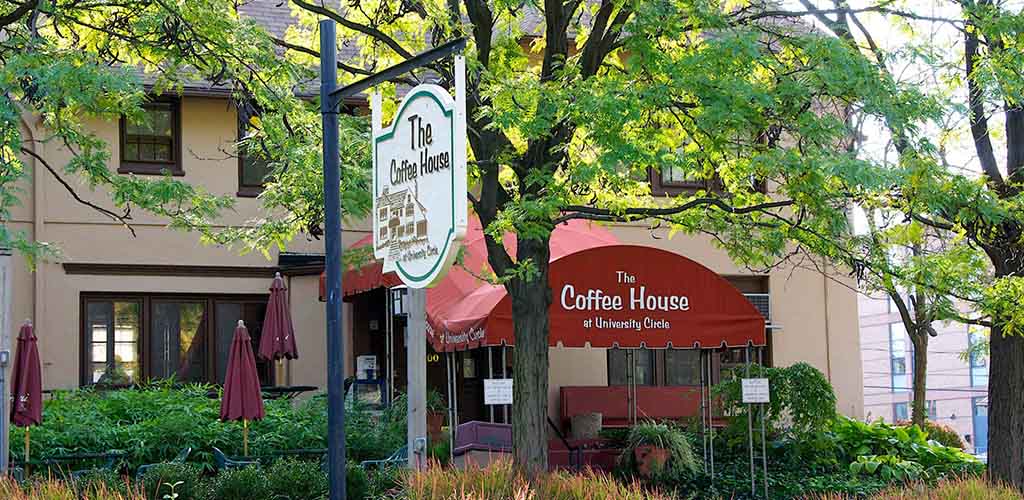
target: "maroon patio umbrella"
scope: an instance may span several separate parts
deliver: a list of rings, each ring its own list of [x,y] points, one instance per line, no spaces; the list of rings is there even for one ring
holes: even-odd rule
[[[294,359],[298,357],[294,334],[294,329],[289,310],[287,291],[280,273],[276,273],[270,289],[270,297],[267,306],[259,349],[259,356],[268,361],[277,361],[277,375],[275,379],[278,385],[281,385],[281,370],[283,363],[283,359]]]
[[[243,321],[239,320],[234,335],[229,354],[221,404],[220,415],[221,421],[243,420],[243,454],[248,456],[248,421],[253,420],[261,420],[265,415],[264,407],[261,395],[259,378],[257,372],[250,337]]]
[[[31,321],[27,320],[20,329],[17,341],[17,346],[12,373],[12,398],[11,421],[14,425],[25,428],[25,446],[24,451],[25,467],[27,472],[30,453],[30,426],[42,423],[41,367],[37,343],[37,338],[34,334]]]

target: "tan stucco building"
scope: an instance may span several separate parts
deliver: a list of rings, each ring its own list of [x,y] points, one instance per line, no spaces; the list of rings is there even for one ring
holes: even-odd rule
[[[259,253],[240,255],[235,249],[201,245],[197,235],[169,230],[164,221],[136,211],[132,220],[135,237],[125,227],[73,200],[62,185],[31,157],[24,158],[34,175],[20,186],[22,205],[13,208],[9,226],[60,248],[61,258],[39,264],[34,272],[17,260],[13,277],[12,331],[25,319],[34,320],[42,358],[44,389],[69,389],[98,382],[127,383],[173,375],[180,379],[221,383],[233,326],[242,318],[257,339],[273,274],[279,271],[286,277],[300,358],[287,363],[284,380],[272,380],[274,370],[262,365],[265,383],[325,386],[325,304],[319,300],[319,279],[323,266],[323,242],[299,237],[283,253],[271,248],[269,260]],[[684,256],[716,272],[757,302],[771,328],[767,335],[769,362],[780,367],[804,360],[821,370],[834,385],[841,413],[861,418],[864,404],[855,286],[843,272],[828,277],[813,269],[779,267],[762,276],[737,265],[707,237],[669,236],[642,224],[619,224],[608,228],[621,243],[655,247]],[[151,175],[164,169],[217,195],[238,196],[236,209],[218,221],[225,226],[238,225],[259,215],[259,166],[230,157],[240,129],[236,113],[224,93],[201,89],[186,89],[185,95],[154,101],[146,113],[152,119],[147,125],[97,120],[89,127],[111,147],[110,171],[123,175]],[[610,349],[555,349],[551,350],[550,379],[551,412],[557,412],[560,386],[614,386]],[[357,356],[373,353],[386,295],[379,294],[344,304],[347,373],[354,376]],[[69,159],[69,152],[55,142],[27,142],[37,155],[58,169]],[[369,221],[346,221],[343,239],[346,246],[370,234]],[[112,209],[103,192],[93,192],[76,178],[69,179],[75,190],[93,203]],[[47,137],[37,117],[25,113],[22,126],[25,137]],[[652,179],[660,190],[679,180],[670,174]],[[256,2],[262,16],[275,15],[269,2]],[[392,369],[398,387],[405,373]],[[271,23],[272,30],[283,31],[283,23]]]

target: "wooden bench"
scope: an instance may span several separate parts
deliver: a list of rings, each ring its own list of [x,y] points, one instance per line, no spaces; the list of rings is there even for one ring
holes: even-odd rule
[[[588,413],[602,413],[602,427],[620,428],[629,426],[629,406],[627,386],[562,386],[560,390],[561,414],[562,426],[567,429],[573,416]],[[697,386],[636,386],[636,415],[638,419],[673,420],[689,417],[700,418],[701,406],[701,388]]]

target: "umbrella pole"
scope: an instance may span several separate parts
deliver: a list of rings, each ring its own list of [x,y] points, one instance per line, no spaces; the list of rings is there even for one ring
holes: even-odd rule
[[[243,418],[243,456],[248,457],[248,420]]]
[[[284,386],[285,384],[284,382],[283,359],[278,359],[276,363],[276,372],[275,381],[277,386]]]
[[[30,427],[26,426],[25,429],[24,457],[24,469],[26,478],[28,477],[29,473],[30,442]]]

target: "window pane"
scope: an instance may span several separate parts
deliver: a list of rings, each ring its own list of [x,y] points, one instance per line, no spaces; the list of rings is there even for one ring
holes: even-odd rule
[[[164,378],[173,376],[181,381],[207,381],[206,369],[205,324],[205,302],[172,302],[154,301],[151,331],[149,335],[150,343],[148,358],[150,362],[149,372],[154,377]]]
[[[114,345],[115,361],[120,364],[129,363],[133,363],[137,361],[136,343],[125,343],[119,342]]]
[[[174,135],[175,111],[173,106],[168,103],[151,103],[144,105],[142,115],[137,118],[125,118],[124,142],[123,159],[130,161],[145,161],[172,162],[174,158]]]
[[[216,327],[215,343],[216,345],[216,379],[212,381],[214,383],[223,384],[226,373],[226,366],[233,336],[238,320],[242,319],[242,304],[238,303],[222,302],[217,302],[215,307]]]
[[[640,385],[654,385],[654,374],[653,351],[645,349],[608,349],[609,369],[608,377],[610,385],[628,385],[628,377],[629,365],[627,353],[632,352],[635,358],[635,384]]]
[[[90,358],[92,362],[103,363],[107,362],[106,355],[106,342],[102,343],[96,343],[92,344],[91,353],[91,358]]]
[[[902,402],[904,403],[894,403],[894,421],[904,421],[908,419],[908,403]]]
[[[259,158],[244,157],[242,161],[242,186],[261,186],[265,183],[271,172],[271,168],[265,159]]]
[[[669,349],[665,351],[665,369],[666,385],[674,386],[687,385],[700,385],[700,350],[693,350]]]
[[[114,324],[115,340],[119,342],[135,342],[138,340],[139,328],[139,313],[140,305],[136,302],[116,302],[114,305],[115,319]]]

